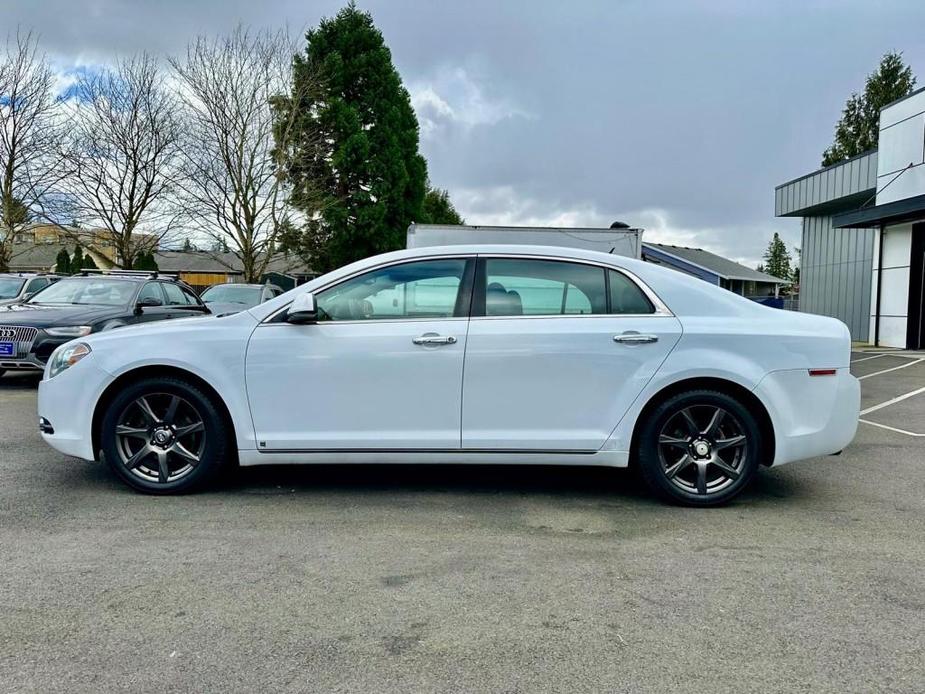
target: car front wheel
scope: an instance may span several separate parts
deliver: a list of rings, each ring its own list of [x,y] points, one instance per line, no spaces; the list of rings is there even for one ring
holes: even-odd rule
[[[210,396],[194,385],[179,379],[144,379],[123,389],[109,405],[102,420],[101,441],[106,462],[120,479],[136,490],[153,494],[173,494],[189,492],[201,488],[214,477],[222,466],[228,450],[228,428],[220,411]]]
[[[707,390],[695,390],[674,395],[656,407],[643,424],[638,437],[637,459],[641,476],[648,486],[661,497],[677,503],[693,506],[713,506],[728,502],[743,490],[756,473],[762,449],[761,430],[751,412],[736,399],[725,393]]]

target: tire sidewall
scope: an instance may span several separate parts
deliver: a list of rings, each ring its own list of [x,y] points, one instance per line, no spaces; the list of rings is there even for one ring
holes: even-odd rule
[[[223,417],[210,397],[194,386],[178,379],[146,379],[127,386],[109,404],[101,422],[100,441],[105,460],[114,473],[124,482],[136,490],[152,494],[178,494],[196,490],[212,478],[223,464],[227,448],[227,429]],[[204,423],[206,440],[199,464],[187,475],[178,480],[163,484],[146,481],[134,475],[122,464],[117,445],[115,431],[119,419],[125,408],[140,397],[156,393],[176,395],[184,399],[198,411]]]
[[[648,417],[641,430],[638,445],[638,462],[640,472],[645,482],[660,496],[675,503],[692,506],[712,506],[724,504],[731,500],[745,489],[757,471],[763,446],[760,428],[753,414],[734,397],[717,391],[699,390],[681,393],[671,397],[656,407]],[[734,415],[742,425],[746,437],[746,459],[739,478],[728,487],[719,492],[705,496],[685,492],[671,483],[664,473],[658,450],[658,438],[664,425],[683,408],[700,405],[720,407]]]

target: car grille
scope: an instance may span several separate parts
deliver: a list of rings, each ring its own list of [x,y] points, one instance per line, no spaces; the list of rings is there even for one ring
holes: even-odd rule
[[[0,325],[0,342],[12,342],[17,345],[15,358],[25,358],[29,354],[38,331],[35,327],[13,326],[4,326]]]

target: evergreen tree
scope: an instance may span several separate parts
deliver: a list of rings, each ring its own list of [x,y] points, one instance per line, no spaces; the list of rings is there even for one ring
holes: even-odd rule
[[[420,218],[416,221],[428,224],[465,224],[464,220],[459,214],[450,200],[448,191],[431,187],[428,182],[421,210]]]
[[[71,257],[70,268],[70,274],[78,274],[84,267],[84,255],[81,247],[79,245],[75,247],[74,252]]]
[[[909,94],[913,91],[916,81],[911,69],[903,63],[901,53],[891,52],[883,56],[877,70],[868,76],[863,94],[854,93],[847,101],[841,118],[836,126],[833,144],[823,154],[822,165],[827,166],[852,157],[877,147],[879,134],[879,114],[881,109],[888,104]]]
[[[152,251],[145,251],[138,254],[133,265],[134,270],[157,271],[159,269]]]
[[[323,272],[357,259],[404,247],[407,225],[420,218],[426,178],[426,163],[418,152],[419,137],[418,124],[410,99],[392,62],[391,55],[369,12],[360,11],[352,1],[332,19],[323,19],[318,27],[307,32],[307,50],[294,58],[292,96],[278,105],[283,121],[290,108],[297,108],[296,136],[286,149],[286,174],[292,187],[292,203],[309,220],[303,228],[287,233],[282,245],[307,260],[315,271]]]
[[[61,274],[71,274],[71,259],[66,248],[62,247],[56,257],[55,272]]]
[[[776,231],[763,256],[765,262],[763,271],[770,275],[780,279],[790,281],[792,277],[791,263],[792,259],[784,241],[780,237]]]
[[[84,256],[82,265],[82,269],[97,269],[97,266],[92,256],[89,253]]]

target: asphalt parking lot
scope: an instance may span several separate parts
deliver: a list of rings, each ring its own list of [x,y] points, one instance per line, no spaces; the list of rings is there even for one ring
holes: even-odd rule
[[[864,412],[856,441],[842,454],[764,471],[750,490],[730,507],[708,510],[679,509],[654,502],[624,471],[578,468],[338,467],[240,470],[213,492],[178,498],[141,497],[118,484],[102,466],[66,459],[43,445],[35,427],[35,379],[15,375],[0,379],[0,691],[463,691],[467,692],[594,691],[703,691],[910,692],[925,689],[925,363],[915,355],[857,352],[852,367],[862,381]]]

